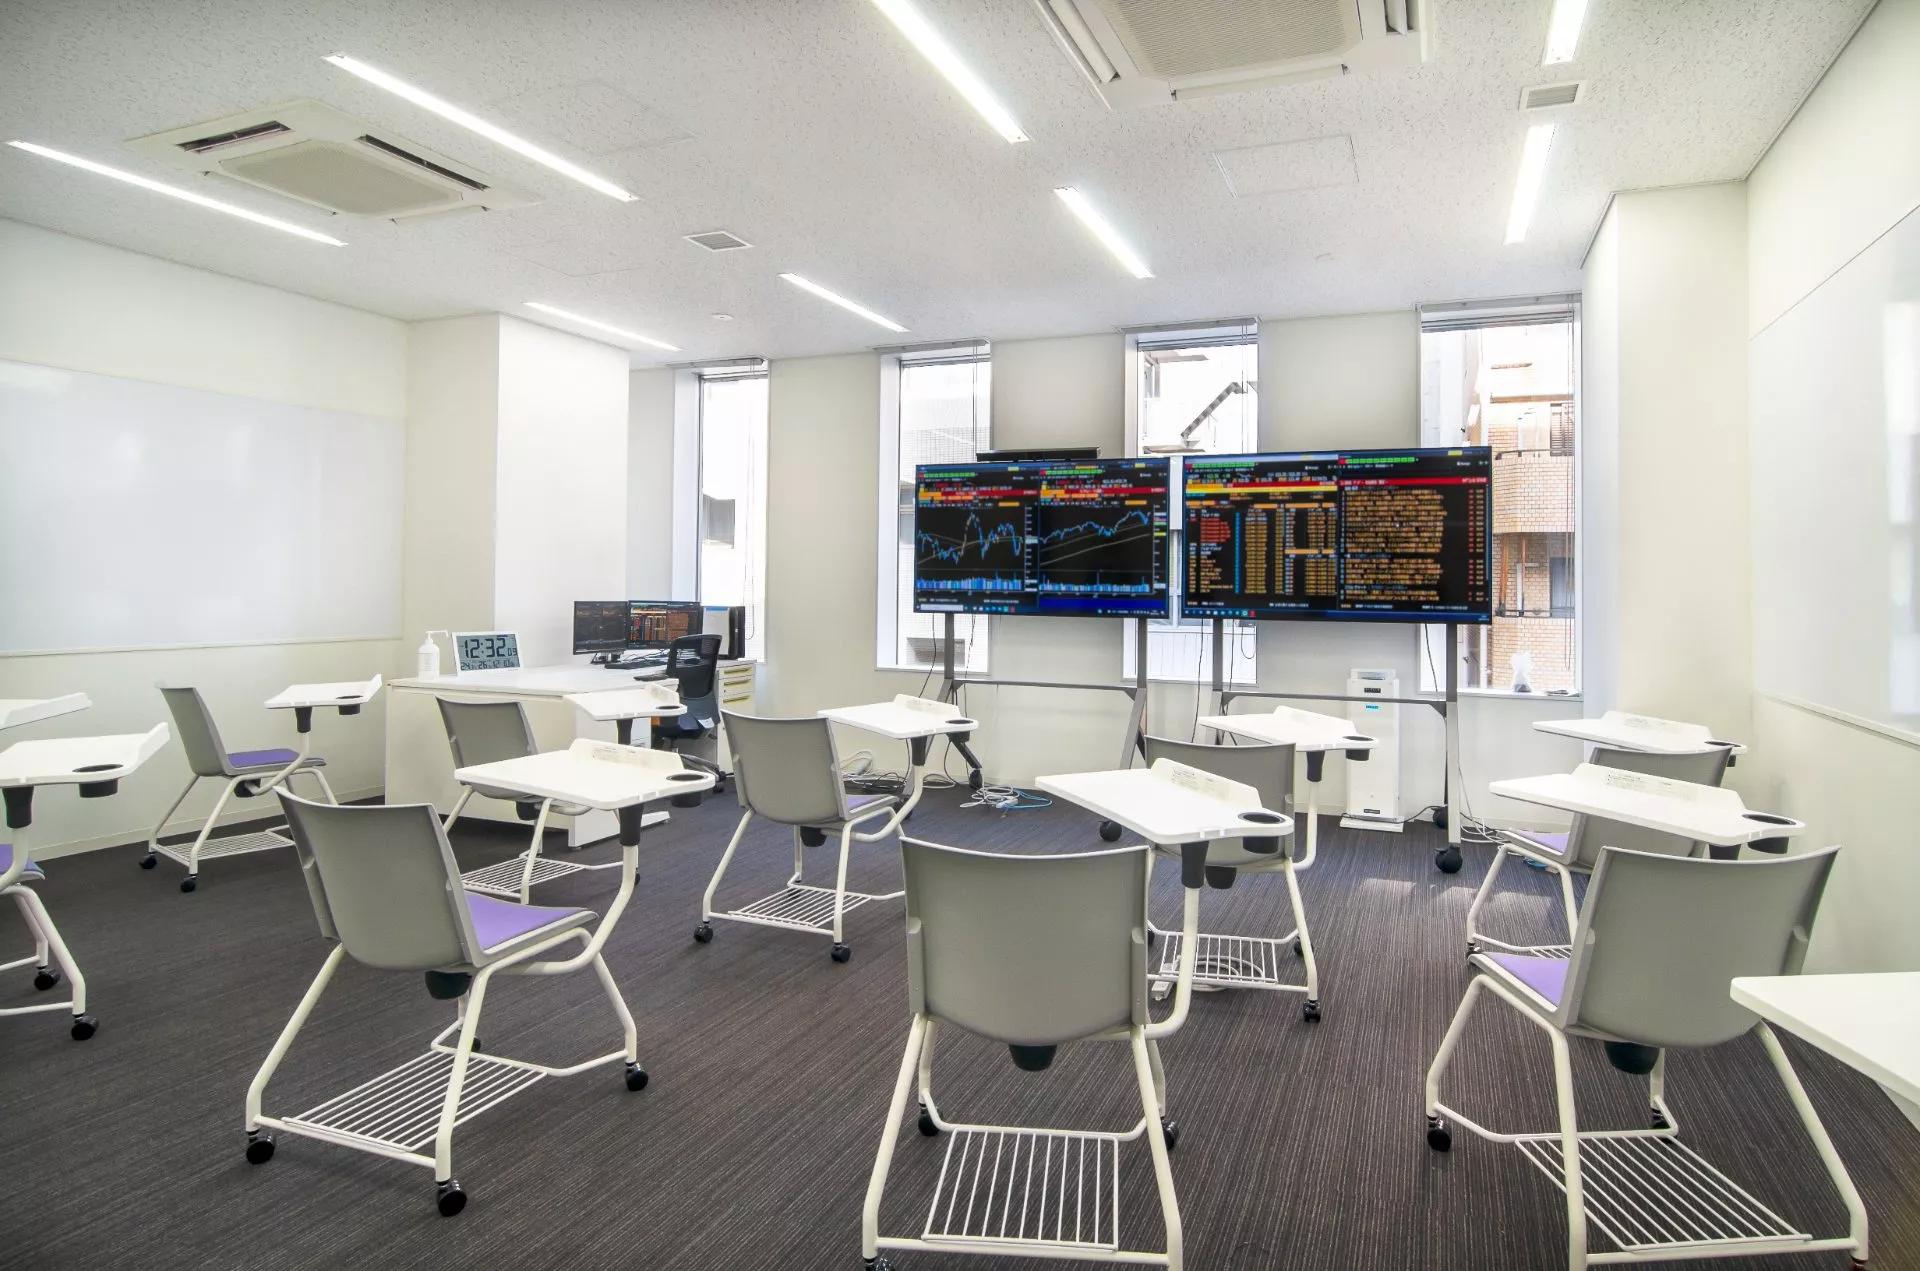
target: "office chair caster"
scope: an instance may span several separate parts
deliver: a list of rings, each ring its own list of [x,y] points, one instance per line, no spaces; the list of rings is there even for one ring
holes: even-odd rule
[[[1433,1151],[1448,1152],[1451,1146],[1451,1133],[1445,1122],[1439,1117],[1429,1115],[1426,1136],[1428,1145]]]
[[[1462,855],[1458,848],[1451,845],[1435,853],[1435,865],[1442,873],[1449,874],[1458,873],[1462,867],[1463,861]]]
[[[59,983],[62,977],[59,971],[45,967],[37,969],[33,982],[33,986],[36,990],[43,991],[49,990]]]
[[[714,936],[714,930],[710,923],[702,922],[695,928],[694,939],[696,943],[703,944],[710,943]]]
[[[842,943],[836,943],[831,950],[831,960],[836,963],[845,963],[849,961],[851,956],[851,947]]]
[[[190,875],[181,881],[179,885],[179,890],[183,893],[193,893],[197,888],[197,877]]]
[[[649,1078],[647,1073],[642,1066],[637,1063],[630,1063],[626,1066],[625,1077],[626,1089],[630,1092],[639,1092],[646,1088]]]
[[[151,853],[142,857],[139,863],[142,870],[153,870],[157,865],[157,856]]]
[[[1160,1127],[1167,1151],[1170,1153],[1175,1150],[1180,1136],[1180,1129],[1177,1121],[1163,1116],[1160,1122]]]
[[[917,1125],[920,1134],[926,1137],[936,1137],[941,1133],[941,1129],[929,1111],[922,1105],[919,1110]]]
[[[1117,841],[1121,837],[1122,828],[1117,822],[1106,820],[1100,824],[1099,835],[1102,840],[1109,842]]]
[[[1303,1003],[1302,1012],[1303,1020],[1307,1022],[1318,1022],[1322,1016],[1320,1005],[1316,999],[1308,999]]]
[[[271,1135],[263,1132],[253,1131],[248,1133],[248,1139],[245,1150],[245,1157],[248,1163],[255,1165],[265,1164],[272,1159],[275,1151],[275,1142]]]
[[[467,1197],[457,1180],[450,1179],[444,1182],[438,1183],[436,1200],[438,1211],[442,1217],[452,1217],[457,1215],[465,1208]]]
[[[72,1039],[76,1041],[84,1041],[93,1037],[97,1031],[98,1023],[97,1018],[89,1014],[74,1016],[70,1032]]]

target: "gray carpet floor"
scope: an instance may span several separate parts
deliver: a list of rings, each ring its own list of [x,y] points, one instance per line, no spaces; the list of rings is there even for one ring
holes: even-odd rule
[[[58,1015],[0,1022],[0,1266],[26,1268],[735,1268],[859,1268],[859,1211],[907,1025],[901,911],[897,902],[866,905],[849,917],[850,964],[831,964],[826,939],[727,923],[705,947],[691,941],[701,891],[738,813],[728,796],[647,832],[640,889],[606,952],[638,1020],[650,1088],[627,1094],[616,1067],[538,1084],[457,1131],[454,1162],[472,1202],[456,1220],[437,1217],[428,1170],[285,1135],[266,1166],[243,1161],[243,1096],[252,1075],[325,954],[289,851],[211,862],[196,895],[179,894],[177,866],[140,871],[134,846],[54,861],[40,890],[89,976],[99,1035],[76,1044]],[[1180,1140],[1173,1162],[1191,1268],[1353,1267],[1485,1271],[1565,1265],[1561,1193],[1514,1150],[1459,1134],[1447,1156],[1425,1146],[1421,1078],[1465,985],[1464,914],[1490,853],[1472,846],[1458,876],[1435,871],[1431,826],[1398,837],[1342,831],[1326,819],[1320,860],[1303,881],[1323,977],[1324,1020],[1303,1022],[1296,997],[1241,991],[1197,996],[1189,1025],[1164,1046]],[[1669,1095],[1694,1146],[1806,1231],[1841,1234],[1845,1218],[1755,1039],[1671,1058]],[[450,1009],[427,998],[418,978],[346,967],[267,1094],[267,1111],[293,1114],[419,1053]],[[1001,1047],[949,1031],[938,1048],[937,1089],[952,1119],[1124,1128],[1139,1110],[1123,1047],[1073,1046],[1044,1074],[1017,1071]],[[1866,1079],[1789,1038],[1787,1046],[1867,1202],[1877,1267],[1920,1267],[1920,1135]],[[1546,1042],[1496,1002],[1480,1012],[1457,1058],[1449,1100],[1506,1129],[1550,1129],[1553,1108]],[[591,975],[496,982],[481,1027],[489,1049],[558,1063],[617,1047],[615,1023]],[[1024,853],[1096,847],[1089,815],[1068,807],[1005,814],[966,808],[947,790],[930,793],[911,829],[933,840]],[[946,1145],[904,1128],[881,1220],[890,1233],[919,1232]],[[1575,1045],[1583,1128],[1644,1125],[1646,1084],[1608,1069],[1595,1044]],[[1253,879],[1204,897],[1203,926],[1258,934],[1286,926],[1282,884]],[[790,838],[763,826],[743,845],[723,899],[736,904],[778,888],[788,870]],[[1515,867],[1489,921],[1518,937],[1548,937],[1556,912],[1543,877]],[[1144,1144],[1122,1157],[1122,1239],[1153,1248],[1160,1229]],[[474,825],[455,833],[464,864],[503,860],[518,848],[517,832]],[[854,887],[897,888],[897,852],[882,844],[855,848]],[[574,875],[538,890],[540,902],[593,904],[611,892],[612,873]],[[33,1000],[28,972],[0,976],[0,1007]],[[905,1254],[902,1271],[982,1265],[953,1255]],[[1837,1269],[1844,1254],[1731,1265]],[[19,956],[25,937],[11,915],[0,916],[0,955]],[[1177,887],[1161,869],[1159,919],[1174,922]]]

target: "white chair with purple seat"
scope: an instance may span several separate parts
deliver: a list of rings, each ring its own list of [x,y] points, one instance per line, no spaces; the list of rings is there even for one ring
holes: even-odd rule
[[[1624,851],[1601,848],[1568,958],[1486,952],[1471,959],[1475,974],[1427,1073],[1424,1093],[1429,1147],[1450,1151],[1454,1124],[1490,1142],[1515,1145],[1566,1197],[1569,1266],[1845,1250],[1863,1267],[1868,1253],[1867,1216],[1843,1162],[1768,1024],[1728,996],[1736,977],[1797,974],[1837,848],[1772,859],[1703,859]],[[1668,1048],[1706,1048],[1734,1041],[1756,1032],[1849,1217],[1847,1235],[1817,1238],[1797,1228],[1681,1140],[1678,1121],[1666,1098],[1665,1071]],[[1441,1101],[1440,1084],[1473,1008],[1484,992],[1499,998],[1546,1034],[1552,1050],[1559,1128],[1542,1134],[1492,1131]],[[1650,1077],[1651,1128],[1582,1130],[1577,1127],[1568,1037],[1600,1039],[1616,1068]],[[1617,1246],[1597,1251],[1589,1248],[1589,1226]]]
[[[1480,914],[1508,857],[1514,855],[1556,876],[1566,925],[1570,938],[1579,914],[1571,876],[1591,874],[1601,848],[1607,846],[1666,855],[1691,855],[1699,852],[1699,843],[1683,836],[1622,821],[1576,814],[1566,832],[1499,830],[1495,855],[1469,909],[1467,920],[1468,956],[1489,948],[1533,955],[1567,957],[1571,946],[1564,943],[1520,945],[1490,936],[1478,927]],[[1621,750],[1597,745],[1589,762],[1600,767],[1647,774],[1708,786],[1720,786],[1731,750],[1717,746],[1685,754]]]

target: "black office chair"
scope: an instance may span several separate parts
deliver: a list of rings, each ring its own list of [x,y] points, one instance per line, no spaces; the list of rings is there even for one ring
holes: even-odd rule
[[[654,719],[651,731],[653,747],[678,751],[683,743],[713,736],[719,724],[717,664],[722,640],[718,635],[687,635],[676,639],[669,647],[665,676],[675,682],[685,711],[682,715]],[[723,784],[725,774],[713,763],[695,755],[682,754],[683,761],[689,765],[713,773]]]

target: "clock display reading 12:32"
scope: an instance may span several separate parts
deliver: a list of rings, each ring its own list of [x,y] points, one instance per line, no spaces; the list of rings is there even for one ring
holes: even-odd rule
[[[453,640],[457,673],[478,670],[517,668],[521,665],[518,647],[517,634],[512,632],[482,632],[478,633],[454,633]]]

